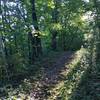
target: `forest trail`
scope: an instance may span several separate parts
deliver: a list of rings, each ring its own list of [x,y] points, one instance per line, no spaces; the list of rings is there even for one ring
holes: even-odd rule
[[[79,65],[82,57],[83,57],[84,53],[84,49],[82,49],[75,52],[70,51],[64,52],[49,53],[52,54],[45,57],[39,61],[38,65],[36,67],[41,65],[40,72],[37,71],[35,77],[34,75],[30,76],[29,76],[23,80],[22,84],[17,88],[10,91],[9,92],[9,96],[7,100],[9,100],[9,98],[15,98],[21,100],[64,100],[61,97],[62,90],[64,86],[68,83],[70,87],[72,83],[73,84],[78,84],[79,80],[80,81],[81,76],[81,72],[85,69],[79,67],[81,66]],[[70,88],[65,87],[69,95],[69,92],[75,87],[74,85]],[[78,73],[77,74],[77,69],[80,72]],[[80,77],[78,77],[79,75]],[[67,83],[65,83],[66,81]],[[6,99],[2,99],[4,100]],[[32,71],[31,72],[32,74]]]
[[[69,69],[66,65],[67,65],[71,62],[75,55],[74,52],[64,52],[63,54],[59,55],[57,55],[57,57],[53,59],[53,63],[49,64],[47,63],[51,61],[49,60],[48,62],[48,59],[45,59],[43,63],[44,63],[43,71],[43,75],[41,79],[36,83],[36,87],[34,89],[30,94],[30,95],[32,99],[33,100],[49,100],[48,97],[54,95],[54,93],[52,93],[52,89],[56,87],[57,84],[62,83],[60,82],[64,80],[64,79],[63,75],[60,73],[65,72]]]

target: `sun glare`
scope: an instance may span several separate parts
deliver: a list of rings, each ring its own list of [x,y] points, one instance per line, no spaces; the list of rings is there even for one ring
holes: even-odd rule
[[[87,21],[93,20],[93,16],[91,16],[92,12],[90,11],[86,13],[82,16],[82,20],[84,21],[89,20]]]
[[[89,2],[89,0],[82,0],[85,2]]]

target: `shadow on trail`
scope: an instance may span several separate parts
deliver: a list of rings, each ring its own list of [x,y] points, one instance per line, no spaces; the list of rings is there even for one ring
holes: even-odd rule
[[[48,100],[48,96],[50,96],[53,94],[48,91],[55,87],[56,83],[57,84],[62,80],[64,80],[62,79],[66,77],[61,76],[61,72],[68,69],[69,68],[64,65],[69,64],[74,57],[74,52],[64,52],[64,53],[58,56],[54,59],[53,58],[53,63],[52,63],[48,65],[48,61],[46,61],[44,62],[43,71],[43,75],[39,82],[38,83],[36,88],[31,92],[31,96],[33,99],[42,100]]]

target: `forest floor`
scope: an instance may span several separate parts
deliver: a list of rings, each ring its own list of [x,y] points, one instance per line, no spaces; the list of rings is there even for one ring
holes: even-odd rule
[[[29,94],[26,96],[21,95],[23,96],[21,97],[24,97],[28,100],[28,98],[31,98],[31,100],[63,100],[60,96],[61,91],[64,86],[65,82],[67,78],[67,74],[69,76],[71,76],[71,74],[75,74],[73,72],[74,67],[79,64],[80,60],[81,60],[82,54],[81,50],[80,50],[76,52],[69,51],[60,53],[59,52],[54,54],[50,55],[42,60],[40,64],[42,65],[42,69],[41,69],[42,71],[39,77],[35,79],[32,77],[30,80],[26,80],[25,84],[24,89],[26,85],[27,86],[29,91]],[[79,65],[78,68],[80,67]],[[30,86],[29,84],[30,82]],[[73,75],[72,76],[73,78]],[[33,81],[32,79],[33,78]],[[70,82],[70,79],[69,80]]]
[[[65,52],[56,52],[44,57],[41,61],[37,62],[36,65],[38,68],[38,65],[41,66],[40,72],[37,71],[37,74],[34,76],[32,76],[24,80],[24,82],[19,86],[20,87],[16,89],[12,89],[8,94],[9,96],[7,97],[17,99],[20,98],[22,100],[49,100],[49,98],[49,97],[53,97],[55,95],[56,91],[56,88],[58,88],[60,82],[60,85],[63,81],[64,83],[65,77],[62,73],[67,72],[67,70],[69,70],[68,66],[66,65],[70,64],[75,57],[75,52],[69,51]],[[8,100],[7,98],[5,99],[4,100]],[[54,100],[52,99],[50,99],[50,100]],[[55,90],[53,90],[54,88]]]
[[[61,54],[60,54],[53,58],[53,62],[51,59],[45,59],[42,65],[44,66],[43,69],[43,73],[42,77],[36,84],[36,88],[34,88],[34,89],[31,93],[31,98],[32,96],[33,100],[48,100],[50,96],[56,95],[55,92],[56,91],[51,90],[57,87],[58,84],[59,86],[59,83],[63,83],[62,82],[65,78],[62,74],[62,72],[67,72],[68,68],[69,70],[68,66],[65,65],[68,65],[72,60],[72,58],[73,60],[75,56],[74,52],[65,52]]]
[[[39,67],[41,64],[41,69],[39,73],[37,72],[36,78],[35,76],[31,76],[31,77],[24,80],[23,84],[20,85],[18,89],[11,90],[14,92],[9,92],[9,95],[10,100],[96,100],[100,100],[99,93],[99,84],[100,86],[99,79],[99,74],[100,74],[97,68],[94,71],[86,66],[84,66],[84,63],[85,59],[82,61],[84,55],[85,50],[81,50],[74,52],[62,52],[55,53],[51,55],[47,55],[49,56],[44,58],[38,63]],[[9,99],[5,98],[7,99],[0,99],[3,100],[9,100]],[[14,99],[11,99],[12,98]]]

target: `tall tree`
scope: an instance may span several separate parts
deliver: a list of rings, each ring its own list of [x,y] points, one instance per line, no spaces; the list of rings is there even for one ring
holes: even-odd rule
[[[59,13],[58,9],[59,7],[59,2],[61,1],[57,0],[54,0],[54,8],[52,12],[52,22],[54,25],[55,27],[58,23]],[[53,50],[56,50],[57,48],[57,35],[58,33],[56,27],[52,30],[52,40],[51,38],[52,42],[51,40],[51,46]]]
[[[31,54],[28,55],[30,55],[31,63],[35,63],[34,62],[35,57],[39,57],[39,54],[40,56],[42,52],[41,39],[39,30],[37,17],[35,7],[35,0],[30,0],[31,6],[32,4],[31,10],[32,8],[32,20],[33,26],[31,32],[29,32],[29,36],[28,36],[31,43],[32,48],[31,46],[32,49]]]
[[[98,33],[96,35],[97,39],[96,37],[97,40],[96,42],[97,56],[97,60],[100,60],[100,51],[99,53],[100,49],[100,1],[98,0],[93,0],[95,11],[95,24],[96,30],[94,31]]]

